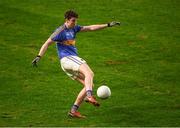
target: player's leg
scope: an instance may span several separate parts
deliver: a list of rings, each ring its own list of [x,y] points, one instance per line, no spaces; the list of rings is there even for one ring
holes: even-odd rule
[[[83,101],[86,95],[86,91],[84,79],[81,77],[76,77],[78,78],[74,79],[83,85],[83,88],[79,93],[74,103],[75,104],[79,106],[80,106],[80,105]]]
[[[89,97],[91,103],[92,103],[96,106],[98,106],[97,102],[92,96],[93,77],[93,73],[84,60],[78,57],[72,56],[74,57],[66,57],[61,60],[61,66],[63,70],[69,76],[73,79],[79,81],[82,85],[83,83],[83,88],[79,93],[73,106],[72,107],[71,111],[69,113],[70,116],[74,117],[78,117],[82,118],[83,117],[77,110],[84,99],[84,98],[87,94],[91,95]],[[85,69],[84,66],[80,66],[83,65],[87,65]],[[76,72],[79,72],[77,76],[77,74]],[[86,77],[89,75],[91,77]],[[89,80],[91,82],[86,82]],[[89,85],[86,83],[90,83]],[[80,72],[81,70],[83,72]],[[87,74],[86,72],[87,69]],[[89,87],[91,88],[88,88]],[[90,91],[87,91],[88,90]]]
[[[94,73],[93,72],[85,62],[84,64],[80,65],[79,70],[79,72],[83,74],[85,77],[85,86],[87,93],[88,96],[91,96],[92,95],[93,81]]]
[[[79,70],[79,72],[83,74],[85,78],[84,77],[84,81],[86,92],[87,97],[86,98],[87,100],[86,101],[91,103],[95,106],[99,106],[100,104],[96,101],[95,97],[92,96],[93,82],[94,73],[93,72],[90,68],[85,62],[84,64],[80,65]]]
[[[85,78],[83,74],[81,73],[79,73],[79,74],[75,80],[82,84],[83,86],[83,88],[79,93],[74,103],[75,106],[76,104],[79,108],[80,105],[84,100],[86,96],[86,92],[85,83]],[[94,87],[94,84],[93,85]]]
[[[81,73],[79,73],[75,80],[82,84],[83,86],[83,88],[79,93],[71,109],[71,111],[72,113],[78,110],[79,107],[84,100],[86,96],[85,80],[85,76]],[[93,85],[94,87],[94,84]]]
[[[86,91],[85,87],[84,76],[82,75],[78,75],[80,76],[77,76],[75,80],[79,82],[83,85],[83,88],[79,93],[72,107],[70,113],[69,111],[69,115],[73,117],[78,117],[83,118],[86,116],[83,116],[78,112],[77,111],[82,102],[83,102],[86,95]]]
[[[82,115],[77,111],[79,107],[84,100],[86,96],[85,80],[85,76],[81,73],[80,72],[78,76],[77,76],[75,80],[79,82],[83,85],[83,88],[79,93],[72,107],[70,113],[69,111],[69,116],[73,117],[84,118],[86,117]],[[89,102],[89,100],[87,100],[85,101]],[[94,84],[93,85],[94,87]]]

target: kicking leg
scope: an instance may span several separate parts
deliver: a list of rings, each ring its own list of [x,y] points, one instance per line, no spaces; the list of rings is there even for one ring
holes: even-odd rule
[[[78,74],[80,75],[76,78],[76,82],[77,81],[80,83],[84,86],[83,88],[79,93],[74,103],[74,105],[80,106],[80,105],[84,100],[85,96],[86,98],[86,93],[85,82],[85,78],[83,74],[81,73]],[[93,85],[94,87],[94,84]]]
[[[91,103],[95,106],[100,106],[100,104],[96,101],[95,97],[92,96],[93,82],[94,73],[92,71],[89,66],[85,63],[80,66],[79,71],[85,78],[84,77],[84,82],[87,98],[86,96],[87,100],[86,101]]]
[[[93,84],[93,80],[94,74],[90,68],[86,63],[85,63],[81,65],[79,69],[79,72],[83,74],[85,77],[84,82],[87,94],[87,96],[91,96],[92,94]]]

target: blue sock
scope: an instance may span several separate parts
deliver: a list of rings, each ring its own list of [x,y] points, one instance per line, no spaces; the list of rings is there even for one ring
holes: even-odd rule
[[[71,109],[71,112],[76,112],[78,110],[79,106],[74,104]]]
[[[93,96],[92,95],[92,90],[87,90],[86,93],[87,97]]]

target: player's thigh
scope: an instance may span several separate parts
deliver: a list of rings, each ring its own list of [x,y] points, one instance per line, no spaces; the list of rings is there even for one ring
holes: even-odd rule
[[[89,67],[87,63],[83,63],[85,64],[81,64],[79,68],[79,72],[83,74],[84,76],[89,75],[94,76],[94,74],[90,67]]]
[[[73,79],[75,79],[77,77],[83,80],[84,80],[85,77],[84,74],[83,74],[79,72],[80,65],[82,65],[82,64],[87,62],[81,58],[77,56],[69,56],[65,57],[60,60],[61,64],[61,67],[65,73]]]

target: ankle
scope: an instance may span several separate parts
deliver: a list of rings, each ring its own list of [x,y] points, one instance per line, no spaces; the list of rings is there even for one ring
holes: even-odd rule
[[[87,97],[91,97],[92,95],[92,90],[87,90],[86,93]]]
[[[73,113],[77,111],[79,107],[79,106],[74,104],[71,109],[71,113]]]

